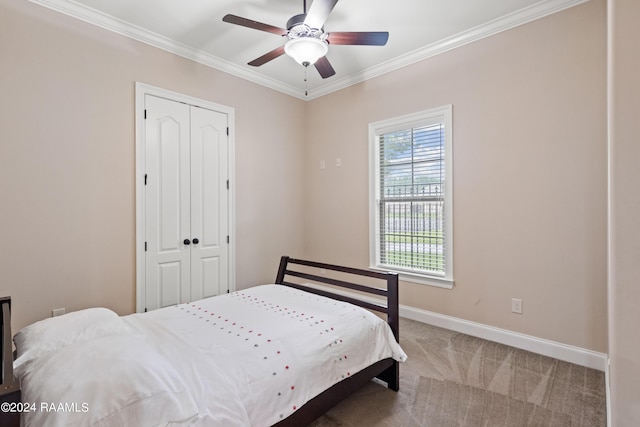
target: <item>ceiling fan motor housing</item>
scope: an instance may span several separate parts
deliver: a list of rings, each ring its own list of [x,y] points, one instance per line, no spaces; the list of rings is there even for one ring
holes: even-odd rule
[[[304,13],[302,14],[296,15],[291,18],[287,21],[287,30],[290,30],[296,26],[304,24],[307,15],[308,14]]]
[[[326,42],[328,35],[324,33],[322,29],[317,29],[311,28],[303,22],[304,20],[304,14],[298,15],[290,19],[287,24],[288,28],[287,36],[290,40],[294,40],[304,38],[314,38]]]

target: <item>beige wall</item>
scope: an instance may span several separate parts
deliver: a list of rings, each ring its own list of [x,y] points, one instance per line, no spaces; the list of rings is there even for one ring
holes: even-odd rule
[[[302,251],[302,166],[299,161],[304,147],[299,142],[304,136],[304,102],[84,23],[22,0],[0,0],[0,295],[12,295],[14,330],[50,315],[53,308],[65,306],[68,311],[102,304],[122,314],[133,312],[135,304],[134,86],[138,81],[236,108],[236,160],[237,288],[274,280],[280,254]]]
[[[135,279],[134,226],[134,82],[139,81],[232,107],[236,110],[237,284],[239,288],[272,280],[278,257],[283,253],[360,266],[368,266],[368,204],[367,123],[450,103],[454,105],[455,257],[455,289],[447,290],[403,283],[400,302],[407,305],[611,354],[611,415],[615,426],[633,425],[640,417],[640,344],[638,333],[640,211],[638,121],[640,94],[638,49],[640,6],[636,0],[609,0],[610,47],[609,110],[610,123],[609,326],[606,315],[607,249],[607,193],[605,0],[596,0],[310,102],[303,102],[23,1],[0,0],[0,294],[14,297],[14,329],[50,315],[51,308],[77,309],[101,304],[124,314],[134,311]],[[524,315],[509,313],[511,296],[524,299]],[[328,168],[319,170],[320,159]]]
[[[448,104],[453,104],[454,188],[454,290],[448,290],[403,282],[400,303],[423,309],[597,351],[607,352],[606,282],[607,201],[606,88],[606,18],[604,1],[593,1],[432,58],[310,102],[308,109],[306,168],[305,252],[311,258],[368,267],[368,158],[367,123]],[[524,315],[511,314],[511,297],[524,299]],[[328,168],[320,170],[319,161],[325,160]],[[342,167],[335,167],[335,158],[341,158]]]
[[[639,4],[634,0],[610,0],[610,179],[609,323],[607,331],[607,193],[605,0],[596,0],[307,103],[287,96],[39,7],[26,1],[0,0],[0,294],[14,297],[14,329],[48,316],[55,306],[73,310],[102,304],[122,314],[133,312],[135,303],[134,82],[139,81],[236,108],[236,164],[237,284],[239,288],[272,280],[278,258],[282,253],[359,266],[368,266],[368,202],[367,125],[371,122],[450,103],[454,105],[455,207],[455,289],[447,290],[403,283],[400,302],[407,305],[611,354],[611,413],[615,426],[632,425],[640,416],[638,313],[638,218],[640,214],[638,120],[640,98],[638,40]],[[516,316],[509,311],[512,296],[524,299],[524,315]],[[319,170],[320,159],[328,168]]]
[[[450,103],[454,105],[455,289],[448,290],[403,283],[401,303],[606,353],[606,77],[604,0],[596,0],[307,103],[97,28],[24,1],[0,0],[0,53],[2,57],[0,120],[0,234],[3,244],[0,255],[0,294],[13,295],[15,328],[49,315],[52,307],[74,309],[103,304],[123,314],[133,311],[135,290],[134,215],[134,81],[139,81],[236,108],[237,278],[238,288],[273,280],[278,257],[283,253],[360,266],[368,266],[368,202],[367,125],[371,122]],[[509,313],[512,296],[524,299],[524,315]],[[327,169],[319,170],[319,160],[325,160]]]
[[[610,52],[609,68],[610,164],[610,251],[609,336],[611,407],[612,426],[637,426],[640,419],[640,334],[638,330],[640,323],[640,311],[638,307],[640,296],[640,127],[640,52],[638,48],[640,13],[640,3],[636,0],[611,0],[609,4]]]

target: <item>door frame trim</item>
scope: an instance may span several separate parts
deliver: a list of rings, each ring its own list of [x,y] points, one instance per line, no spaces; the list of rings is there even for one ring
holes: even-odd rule
[[[136,312],[141,313],[145,310],[145,241],[145,204],[144,177],[146,168],[145,161],[145,120],[144,116],[145,106],[145,96],[150,95],[207,109],[227,114],[229,127],[228,146],[229,199],[228,208],[229,233],[228,276],[230,292],[235,290],[235,262],[236,258],[235,253],[235,149],[235,112],[234,108],[222,105],[198,98],[149,85],[136,81],[135,86],[135,192],[136,218],[135,246],[136,262]]]

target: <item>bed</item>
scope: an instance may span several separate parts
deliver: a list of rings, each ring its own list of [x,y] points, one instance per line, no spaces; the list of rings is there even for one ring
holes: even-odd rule
[[[24,426],[51,425],[141,426],[150,425],[193,426],[303,426],[309,424],[337,403],[375,377],[396,392],[399,387],[399,363],[407,359],[398,342],[398,279],[396,275],[290,258],[285,256],[281,259],[275,283],[257,286],[223,295],[143,313],[120,317],[106,308],[87,309],[38,322],[19,331],[14,338],[18,355],[12,367],[22,389],[22,403],[14,407],[21,411]],[[3,363],[8,355],[3,351]]]

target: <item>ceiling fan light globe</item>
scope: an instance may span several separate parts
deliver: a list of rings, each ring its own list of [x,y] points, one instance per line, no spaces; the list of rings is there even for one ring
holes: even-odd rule
[[[289,40],[285,45],[285,53],[291,57],[300,64],[306,66],[313,64],[322,57],[325,56],[328,51],[328,44],[324,41],[314,37],[302,37]]]

